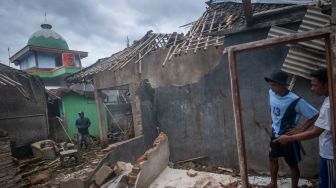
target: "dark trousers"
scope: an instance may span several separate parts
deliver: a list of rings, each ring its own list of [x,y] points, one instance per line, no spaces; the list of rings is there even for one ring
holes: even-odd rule
[[[90,138],[89,134],[79,133],[78,134],[78,142],[80,146],[81,149],[83,147],[83,143],[87,149],[90,142]]]

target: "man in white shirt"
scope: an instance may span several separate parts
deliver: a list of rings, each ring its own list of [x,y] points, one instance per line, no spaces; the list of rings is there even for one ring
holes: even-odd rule
[[[300,140],[304,140],[313,138],[319,136],[319,147],[320,161],[319,184],[319,188],[336,188],[336,182],[335,173],[333,170],[333,165],[334,161],[333,156],[333,148],[331,127],[330,114],[330,108],[328,88],[327,69],[319,69],[319,70],[312,72],[311,76],[314,78],[311,81],[311,88],[314,93],[319,96],[326,96],[320,110],[320,113],[318,118],[314,124],[313,128],[302,133],[297,134],[293,135],[284,135],[280,136],[277,140],[281,143],[286,143],[291,141]]]

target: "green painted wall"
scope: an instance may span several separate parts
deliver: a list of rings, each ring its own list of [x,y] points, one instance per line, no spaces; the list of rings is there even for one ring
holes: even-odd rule
[[[77,133],[77,129],[75,126],[75,122],[78,117],[78,112],[82,111],[86,114],[84,115],[89,118],[91,122],[91,126],[89,128],[90,135],[99,136],[99,127],[96,112],[96,107],[95,100],[93,99],[87,98],[78,94],[73,92],[70,92],[63,95],[62,99],[63,113],[65,117],[67,125],[67,129],[69,134],[72,138]]]

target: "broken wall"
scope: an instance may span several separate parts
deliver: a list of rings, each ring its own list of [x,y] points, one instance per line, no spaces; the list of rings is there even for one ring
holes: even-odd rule
[[[28,94],[29,98],[25,98],[15,87],[7,87],[1,90],[0,97],[0,128],[8,132],[10,140],[15,147],[20,147],[35,141],[48,138],[48,128],[46,104],[46,96],[44,86],[41,81],[37,78],[32,77],[26,78],[18,78],[20,82],[26,90]]]
[[[160,130],[166,133],[170,139],[170,161],[177,161],[195,157],[208,156],[204,163],[226,167],[238,168],[238,161],[232,104],[229,70],[227,56],[222,54],[223,48],[231,45],[263,39],[267,37],[268,29],[261,29],[253,31],[226,36],[224,47],[209,47],[206,51],[200,50],[195,54],[190,53],[175,57],[164,67],[161,66],[167,50],[153,52],[142,60],[141,75],[137,64],[130,63],[124,68],[115,72],[104,72],[95,76],[95,87],[99,89],[128,83],[139,84],[139,92],[134,95],[140,95],[142,124],[137,126],[148,126],[151,131],[155,128],[151,126],[158,126]],[[272,72],[280,69],[288,50],[286,46],[243,53],[237,56],[240,89],[241,95],[243,119],[246,142],[246,151],[249,170],[268,172],[268,156],[269,136],[265,130],[270,125],[270,117],[267,100],[268,87],[264,80],[264,76],[268,76]],[[303,162],[301,166],[303,176],[312,176],[317,174],[318,164],[317,139],[303,142],[307,155],[303,157]],[[321,103],[321,99],[314,96],[310,91],[309,81],[299,78],[295,84],[294,91],[318,108]],[[285,174],[289,172],[285,165],[281,162],[280,174]],[[138,83],[142,80],[147,80],[145,88]],[[151,93],[151,97],[144,97],[143,93]],[[145,137],[148,132],[143,128]],[[144,113],[149,109],[149,113]]]
[[[148,148],[149,147],[145,147],[145,143],[144,136],[140,136],[128,140],[109,145],[108,147],[103,150],[104,151],[109,152],[106,155],[100,162],[97,166],[94,171],[88,179],[92,179],[94,174],[100,169],[103,165],[108,163],[115,164],[119,161],[128,162],[134,164],[139,156],[143,154]]]

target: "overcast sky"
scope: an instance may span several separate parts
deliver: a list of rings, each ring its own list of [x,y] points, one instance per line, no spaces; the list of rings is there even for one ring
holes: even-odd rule
[[[184,24],[195,20],[202,15],[206,7],[205,0],[0,0],[0,61],[5,64],[8,64],[8,46],[10,49],[10,54],[12,55],[25,46],[30,36],[36,31],[40,29],[40,24],[44,22],[44,14],[47,13],[47,22],[53,25],[52,29],[61,35],[67,42],[71,50],[89,51],[88,57],[82,60],[84,67],[93,63],[98,59],[109,56],[116,52],[121,50],[126,47],[126,37],[128,36],[131,41],[136,40],[143,36],[149,29],[155,32],[168,33],[176,31],[180,33],[186,31],[178,27]]]

